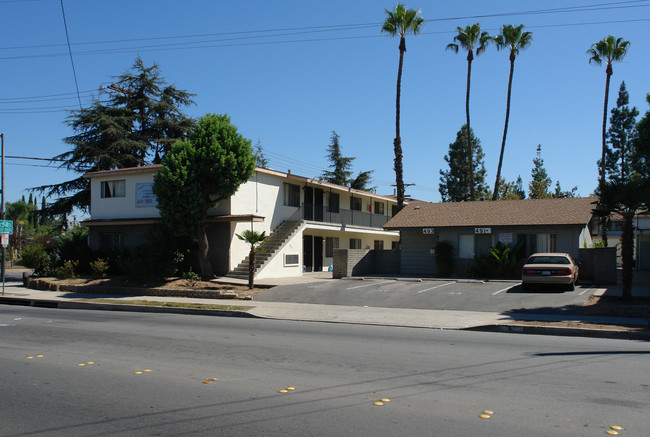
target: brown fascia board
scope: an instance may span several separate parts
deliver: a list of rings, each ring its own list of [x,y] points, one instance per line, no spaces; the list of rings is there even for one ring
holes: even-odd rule
[[[315,178],[309,178],[290,173],[286,173],[270,169],[257,167],[254,171],[284,178],[289,180],[312,184],[324,187],[329,188],[369,197],[391,202],[396,202],[394,196],[386,196],[360,190],[353,189],[349,187],[323,182]],[[125,174],[157,172],[162,168],[161,164],[145,166],[90,172],[83,175],[84,178],[89,178],[107,176],[115,176]]]
[[[82,221],[80,225],[89,227],[96,226],[112,226],[157,224],[163,221],[159,218],[118,218],[120,219],[90,220]],[[265,217],[252,214],[238,214],[236,215],[232,215],[210,216],[206,219],[208,223],[230,222],[263,222]]]
[[[282,177],[289,180],[305,183],[308,183],[326,188],[336,189],[338,191],[342,191],[347,192],[361,196],[364,196],[391,202],[396,202],[392,196],[386,196],[360,190],[353,189],[349,187],[339,185],[321,181],[316,178],[309,178],[291,173],[286,173],[270,169],[262,168],[256,168],[256,172]]]
[[[158,172],[163,166],[159,164],[155,164],[157,165],[152,165],[117,169],[89,172],[82,176],[89,179],[93,177],[110,176],[115,176],[117,175],[128,174]]]

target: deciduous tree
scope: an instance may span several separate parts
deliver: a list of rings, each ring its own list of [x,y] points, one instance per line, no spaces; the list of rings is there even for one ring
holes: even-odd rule
[[[207,213],[216,203],[233,195],[241,184],[249,180],[254,171],[256,159],[251,146],[251,141],[243,137],[231,123],[230,118],[226,115],[208,114],[200,119],[196,127],[190,134],[188,139],[175,143],[170,152],[163,158],[161,171],[154,176],[153,190],[156,195],[162,219],[171,231],[180,236],[195,236],[198,241],[198,254],[202,277],[213,277],[213,270],[208,258],[209,245],[207,235]]]

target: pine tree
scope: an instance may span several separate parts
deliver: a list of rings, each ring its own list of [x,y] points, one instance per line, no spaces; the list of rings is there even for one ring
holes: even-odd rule
[[[262,146],[261,139],[260,141],[259,137],[254,147],[255,154],[256,158],[256,166],[262,168],[268,168],[269,162],[267,158],[265,157]]]
[[[108,98],[98,99],[89,107],[72,112],[66,121],[76,134],[63,139],[73,149],[51,159],[60,167],[80,174],[78,178],[62,183],[37,187],[37,191],[44,192],[47,197],[57,197],[56,201],[49,204],[47,211],[49,217],[70,213],[75,207],[87,212],[90,204],[89,181],[82,176],[88,172],[146,165],[152,163],[160,163],[165,154],[177,140],[185,138],[196,123],[181,112],[181,108],[193,104],[193,94],[166,84],[160,73],[158,65],[145,66],[142,60],[138,57],[130,70],[115,78],[116,82],[100,91],[108,93]]]
[[[533,168],[531,171],[531,177],[532,179],[529,185],[529,197],[533,199],[551,198],[552,196],[549,190],[552,182],[544,167],[544,162],[541,156],[541,145],[537,145],[537,154],[533,161]]]
[[[606,174],[608,182],[619,182],[623,181],[630,175],[632,163],[631,160],[631,144],[635,137],[636,133],[636,117],[640,114],[636,107],[629,108],[629,95],[626,90],[625,81],[620,84],[616,107],[611,110],[610,123],[607,137],[608,143],[611,147],[607,147],[606,154]]]
[[[357,158],[351,157],[343,157],[339,141],[340,136],[334,131],[332,131],[331,139],[331,143],[328,147],[326,156],[331,163],[329,166],[333,170],[324,172],[322,176],[324,181],[335,184],[365,191],[371,191],[375,188],[370,186],[373,170],[361,172],[354,178],[351,178],[352,173],[351,168],[351,163]]]
[[[42,197],[41,205],[41,209],[39,215],[39,224],[42,225],[46,225],[48,217],[47,216],[47,205],[45,196]]]
[[[323,177],[326,182],[344,186],[346,187],[351,176],[352,172],[350,171],[351,163],[355,158],[351,157],[343,157],[341,151],[339,140],[340,136],[334,131],[332,131],[331,138],[331,143],[328,147],[326,156],[331,163],[329,166],[332,170],[323,172]]]
[[[458,132],[454,143],[449,144],[449,153],[443,158],[449,166],[449,170],[440,170],[440,178],[439,190],[443,202],[453,202],[468,201],[471,199],[469,174],[470,168],[467,158],[467,126],[465,123]],[[469,136],[472,142],[475,194],[477,199],[486,198],[488,189],[485,183],[485,176],[486,172],[483,161],[484,157],[480,143],[480,140],[475,137],[472,130],[470,128]]]

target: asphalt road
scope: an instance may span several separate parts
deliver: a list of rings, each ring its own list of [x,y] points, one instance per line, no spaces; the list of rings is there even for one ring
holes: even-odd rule
[[[519,283],[511,282],[470,282],[438,281],[411,282],[387,279],[369,280],[344,280],[281,286],[266,290],[255,296],[255,300],[265,301],[307,303],[318,304],[423,309],[470,311],[556,313],[579,313],[583,305],[596,290],[587,286],[583,287],[579,286],[573,291],[560,288],[547,288],[539,287],[530,291],[523,290]]]
[[[648,370],[649,343],[643,342],[350,325],[142,313],[121,313],[4,306],[0,307],[0,385],[0,436],[172,436],[195,435],[245,436],[363,436],[429,435],[438,436],[602,436],[610,426],[622,426],[624,437],[647,436],[650,425],[650,374]],[[391,400],[379,406],[373,404],[384,398]],[[490,409],[489,419],[478,417]],[[294,386],[287,394],[278,391]]]

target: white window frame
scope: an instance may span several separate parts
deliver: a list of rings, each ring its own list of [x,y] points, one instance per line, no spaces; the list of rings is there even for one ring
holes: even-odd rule
[[[107,198],[126,197],[126,185],[125,180],[111,180],[109,181],[101,181],[100,184],[101,198]]]

